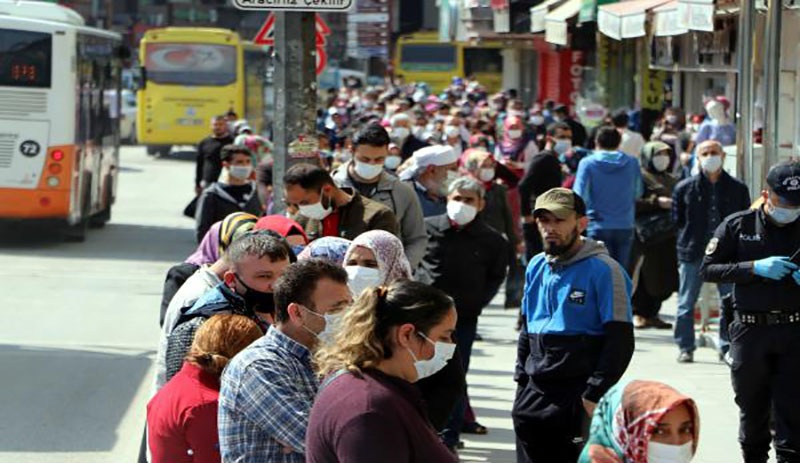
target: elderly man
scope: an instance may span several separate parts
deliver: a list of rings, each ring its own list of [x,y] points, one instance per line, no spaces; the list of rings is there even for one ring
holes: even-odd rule
[[[298,220],[304,227],[309,240],[330,236],[340,237],[350,240],[369,230],[380,229],[399,236],[399,227],[395,214],[388,208],[363,196],[355,189],[337,187],[329,173],[318,166],[303,163],[291,167],[284,176],[285,196],[287,203],[295,205],[299,208]]]
[[[400,147],[402,159],[405,160],[412,156],[413,153],[420,149],[429,146],[426,142],[416,137],[412,132],[411,118],[405,113],[400,112],[393,115],[390,120],[391,128],[390,134],[392,142],[396,144]]]
[[[319,386],[311,361],[311,353],[322,336],[327,336],[334,327],[326,324],[331,315],[340,314],[351,302],[351,295],[347,283],[347,274],[343,268],[323,260],[312,259],[292,264],[275,284],[276,321],[267,333],[232,359],[221,379],[218,419],[221,457],[223,461],[244,463],[267,462],[305,462],[305,437],[310,411]]]
[[[458,323],[456,329],[456,339],[465,373],[468,369],[472,348],[476,335],[478,318],[483,308],[489,304],[504,280],[509,259],[508,244],[501,234],[486,224],[478,213],[485,207],[484,189],[478,181],[470,177],[463,177],[451,182],[446,205],[446,214],[427,218],[426,223],[429,241],[426,254],[416,275],[417,279],[444,291],[454,298],[458,314]],[[445,444],[452,448],[457,444],[462,425],[466,399],[456,407],[444,434]]]
[[[445,214],[447,205],[446,197],[448,183],[456,179],[457,156],[452,147],[445,145],[436,145],[423,148],[415,152],[405,168],[400,174],[400,179],[410,183],[413,187],[417,195],[425,218]]]
[[[354,159],[345,163],[331,174],[338,187],[352,188],[365,197],[376,201],[393,210],[400,226],[400,235],[406,255],[413,269],[417,268],[424,254],[427,240],[422,209],[413,188],[387,172],[384,167],[389,151],[390,137],[381,124],[373,123],[362,128],[353,138],[354,152]]]
[[[717,228],[728,215],[750,208],[750,195],[747,186],[724,171],[723,166],[725,154],[720,143],[716,141],[705,141],[698,146],[696,152],[701,169],[700,173],[682,181],[675,187],[672,199],[673,218],[678,230],[677,241],[677,252],[679,267],[679,283],[678,312],[673,335],[680,351],[678,363],[693,363],[693,353],[695,349],[694,315],[695,307],[703,282],[700,270],[705,249]],[[721,357],[727,352],[727,337],[726,324],[721,322]],[[731,284],[721,282],[718,286],[721,297],[730,292]]]

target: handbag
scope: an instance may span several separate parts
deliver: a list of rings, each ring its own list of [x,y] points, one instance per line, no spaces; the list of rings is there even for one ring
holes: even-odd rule
[[[656,245],[668,240],[674,236],[676,232],[676,227],[672,219],[671,211],[659,211],[635,218],[635,234],[638,241],[645,246],[651,246]]]

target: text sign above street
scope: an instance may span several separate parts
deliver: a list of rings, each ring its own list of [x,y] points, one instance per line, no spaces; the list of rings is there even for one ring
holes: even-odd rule
[[[233,0],[233,3],[236,8],[244,10],[259,10],[264,11],[275,10],[286,11],[309,12],[346,12],[353,6],[354,0]]]

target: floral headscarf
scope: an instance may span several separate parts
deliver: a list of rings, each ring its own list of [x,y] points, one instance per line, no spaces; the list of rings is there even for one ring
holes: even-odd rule
[[[219,260],[222,254],[233,241],[245,233],[253,229],[257,221],[257,217],[251,214],[242,212],[236,212],[227,216],[221,221],[214,223],[206,233],[196,251],[186,259],[185,263],[197,265],[211,264]]]
[[[510,115],[505,118],[503,125],[503,135],[502,140],[499,146],[501,152],[504,157],[517,161],[522,150],[526,147],[530,140],[524,130],[524,124],[522,120],[519,116]],[[518,124],[519,123],[523,124],[523,135],[516,139],[512,139],[508,133],[512,125]]]
[[[352,252],[359,246],[366,248],[373,252],[378,264],[378,268],[381,278],[381,284],[389,284],[399,279],[411,279],[412,273],[410,264],[404,252],[404,248],[401,241],[394,235],[383,230],[371,230],[360,235],[355,238],[350,245],[345,255],[344,260],[346,262]]]
[[[311,242],[297,257],[299,261],[315,258],[322,258],[340,266],[344,266],[345,254],[352,241],[338,237],[323,237]]]
[[[693,453],[696,452],[699,439],[699,416],[694,400],[681,394],[671,387],[661,383],[650,381],[632,381],[627,383],[620,383],[610,389],[603,397],[598,404],[592,420],[589,439],[578,463],[588,462],[588,449],[590,445],[597,444],[611,449],[627,463],[648,463],[647,448],[652,435],[662,417],[675,408],[682,405],[688,406],[693,422]]]

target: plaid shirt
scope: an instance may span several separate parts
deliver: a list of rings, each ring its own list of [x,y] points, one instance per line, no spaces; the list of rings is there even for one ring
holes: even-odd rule
[[[263,336],[234,357],[223,373],[221,384],[218,418],[220,449],[223,462],[238,463],[304,463],[305,439],[310,411],[319,386],[319,382],[312,368],[309,350],[273,327]],[[286,446],[296,450],[288,454],[283,452]]]

